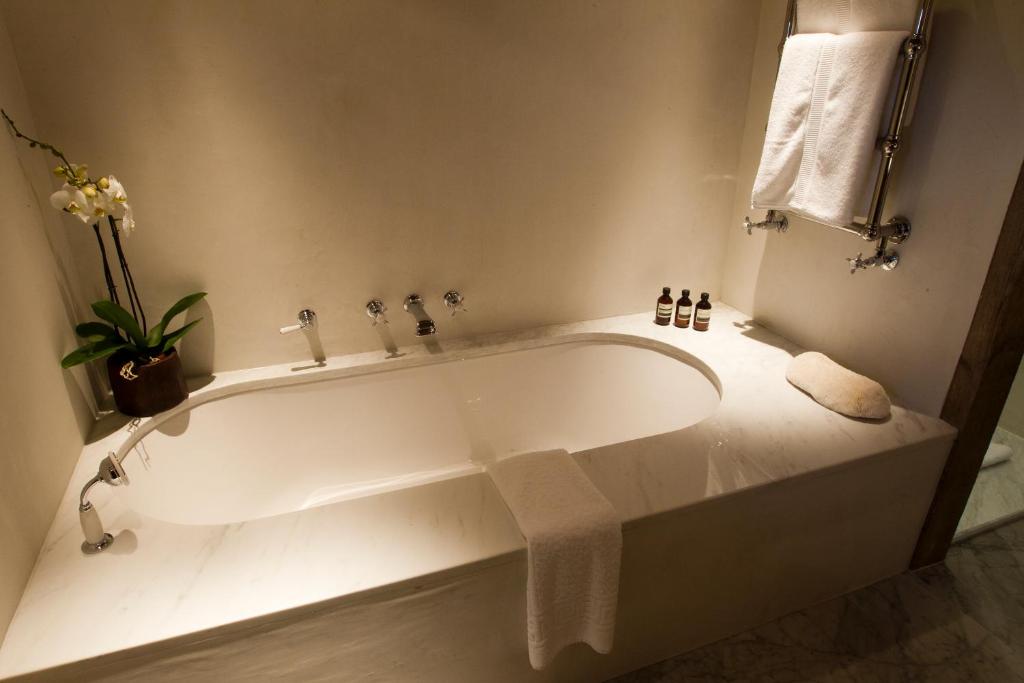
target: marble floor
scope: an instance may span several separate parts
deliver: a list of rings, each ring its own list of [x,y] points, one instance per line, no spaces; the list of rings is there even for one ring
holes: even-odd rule
[[[964,540],[952,548],[944,564],[894,578],[788,616],[748,632],[614,679],[615,683],[719,683],[739,681],[861,683],[973,681],[999,683],[1024,681],[1024,520]]]
[[[1008,445],[1014,453],[1008,461],[984,468],[980,471],[963,515],[958,525],[957,534],[958,539],[983,531],[1007,520],[1024,515],[1024,438],[1001,427],[997,427],[992,442]]]

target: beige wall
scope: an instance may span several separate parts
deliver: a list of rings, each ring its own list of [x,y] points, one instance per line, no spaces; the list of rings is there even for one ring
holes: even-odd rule
[[[5,391],[0,392],[0,437],[3,471],[0,482],[0,639],[6,630],[83,443],[83,435],[91,425],[91,411],[73,376],[58,367],[61,356],[75,346],[68,313],[67,279],[53,256],[47,230],[25,174],[37,172],[38,152],[18,147],[6,130],[0,133],[0,204],[5,208],[0,228],[0,291],[4,291],[4,317],[6,328],[0,340],[0,376]],[[4,109],[31,128],[31,121],[6,29],[0,22],[0,100]]]
[[[789,234],[747,236],[737,229],[731,230],[723,281],[723,298],[801,345],[828,353],[841,362],[882,381],[906,405],[936,415],[940,409],[969,326],[1024,151],[1024,45],[1024,4],[1011,0],[937,0],[930,56],[905,154],[901,156],[887,215],[902,213],[912,218],[914,234],[901,250],[904,260],[897,271],[849,273],[843,260],[871,246],[843,233],[793,219]],[[749,197],[769,109],[785,0],[766,0],[763,7],[733,218],[734,226],[749,212]]]
[[[105,2],[82,12],[80,2],[6,2],[21,72],[41,131],[98,172],[115,172],[128,188],[141,226],[129,249],[144,301],[152,311],[193,288],[209,290],[212,326],[183,345],[189,370],[238,368],[306,357],[303,338],[276,334],[303,305],[317,309],[328,355],[381,347],[363,311],[366,300],[380,295],[391,309],[391,329],[398,344],[413,342],[411,317],[400,309],[406,293],[422,293],[444,336],[459,336],[652,309],[663,284],[718,293],[758,15],[749,0],[628,2],[467,0],[314,2]],[[453,322],[443,316],[439,296],[450,286],[463,290],[471,313]],[[82,273],[97,273],[85,231],[79,230]]]

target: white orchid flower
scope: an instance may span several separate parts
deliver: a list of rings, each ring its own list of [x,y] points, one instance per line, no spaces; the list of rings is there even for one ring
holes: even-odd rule
[[[130,205],[126,202],[120,205],[124,211],[121,218],[121,227],[122,231],[126,236],[134,232],[136,224],[133,215],[133,211]]]
[[[93,188],[91,193],[88,185],[83,191],[89,203],[88,212],[93,218],[97,220],[117,213],[119,206],[103,192]]]
[[[50,202],[53,207],[71,214],[77,217],[85,223],[91,222],[92,218],[90,214],[93,209],[89,200],[81,189],[65,182],[61,189],[53,193],[50,197]]]
[[[134,231],[135,223],[132,210],[127,201],[126,188],[112,175],[102,177],[98,183],[102,195],[110,201],[109,213],[121,219],[121,229],[126,236]]]
[[[72,169],[76,176],[73,180],[77,183],[65,182],[61,188],[50,196],[50,204],[58,209],[74,215],[84,223],[94,223],[109,216],[120,219],[122,232],[127,236],[135,229],[135,223],[132,210],[128,203],[124,186],[113,175],[100,178],[95,184],[82,182],[85,166],[73,165]]]
[[[112,200],[119,203],[125,203],[127,199],[125,188],[112,174],[103,178],[99,181],[100,187],[104,193]]]

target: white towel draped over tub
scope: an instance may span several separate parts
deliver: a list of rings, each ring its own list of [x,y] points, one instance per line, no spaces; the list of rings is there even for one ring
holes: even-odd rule
[[[592,483],[566,451],[558,450],[523,455],[501,460],[489,467],[489,472],[527,541],[528,552],[527,607],[527,632],[530,662],[534,669],[542,669],[567,645],[584,641],[599,653],[607,654],[612,648],[617,602],[622,543],[621,522],[614,508]]]
[[[826,33],[793,35],[785,44],[773,98],[762,156],[752,193],[752,208],[786,210],[831,225],[849,225],[858,211],[864,213],[883,111],[889,100],[900,48],[909,31],[877,31],[837,35]]]

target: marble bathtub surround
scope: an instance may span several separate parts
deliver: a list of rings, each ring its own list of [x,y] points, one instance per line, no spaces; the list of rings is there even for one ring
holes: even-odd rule
[[[466,643],[483,637],[474,619],[498,618],[511,635],[497,655],[494,641],[481,642],[479,653],[463,644],[437,667],[447,675],[462,674],[488,652],[506,662],[507,680],[564,680],[580,670],[620,672],[750,626],[750,618],[764,619],[900,571],[906,563],[954,431],[943,422],[893,405],[891,419],[878,423],[849,419],[823,407],[784,379],[788,361],[803,349],[752,323],[743,314],[717,302],[716,325],[700,336],[653,325],[646,313],[443,343],[431,351],[417,344],[383,365],[381,351],[328,359],[324,367],[295,370],[290,364],[221,374],[194,392],[181,410],[238,390],[344,376],[550,344],[553,339],[597,338],[642,346],[688,360],[718,386],[722,401],[709,418],[678,431],[573,453],[575,461],[624,521],[623,575],[616,649],[599,663],[571,647],[539,678],[530,671],[525,648],[525,545],[502,500],[485,475],[477,474],[239,523],[202,525],[174,524],[139,515],[116,489],[98,488],[93,499],[116,542],[104,556],[82,557],[75,501],[78,489],[108,452],[120,450],[132,436],[122,429],[86,445],[0,652],[0,677],[61,665],[77,676],[102,664],[83,660],[114,652],[101,667],[156,667],[167,657],[159,642],[173,639],[183,647],[246,648],[237,638],[254,624],[285,640],[294,629],[306,633],[301,616],[363,603],[373,591],[414,595],[444,578],[477,576],[476,589],[458,579],[451,589],[419,597],[435,606],[444,594],[457,601],[464,619],[451,622]],[[680,603],[703,619],[681,632],[661,623]],[[347,611],[323,616],[339,628],[354,617]],[[752,573],[761,563],[788,568],[786,574]],[[147,420],[136,431],[160,428],[161,420]],[[684,527],[666,539],[658,529]],[[707,582],[729,590],[719,597]],[[386,615],[386,604],[365,608]],[[726,580],[723,571],[744,573]]]
[[[789,382],[806,392],[822,405],[841,414],[856,418],[883,419],[891,415],[890,399],[881,385],[840,365],[820,352],[804,352],[793,358],[786,369],[786,377]]]

